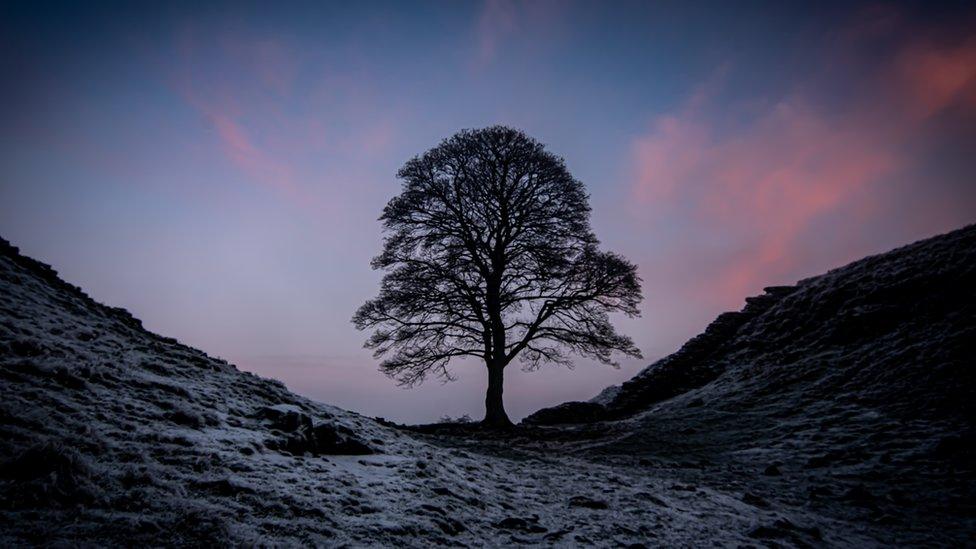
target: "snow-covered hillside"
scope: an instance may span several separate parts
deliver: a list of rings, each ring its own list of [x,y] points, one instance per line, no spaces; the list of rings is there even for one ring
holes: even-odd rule
[[[616,546],[653,538],[698,544],[710,539],[746,540],[762,515],[729,495],[711,493],[706,497],[672,488],[671,478],[646,478],[640,471],[545,454],[498,456],[423,441],[361,416],[294,395],[277,382],[256,377],[176,341],[147,332],[126,312],[96,304],[77,288],[60,281],[49,267],[22,256],[4,241],[0,246],[0,545],[97,544],[272,544],[428,546],[587,543]]]
[[[959,268],[968,268],[964,281],[972,282],[974,230],[942,237],[940,251],[922,270],[948,274],[910,281],[918,300],[915,348],[873,331],[856,337],[889,342],[865,358],[864,372],[840,368],[845,350],[810,342],[813,354],[795,357],[787,341],[744,340],[713,379],[665,400],[648,399],[617,421],[576,425],[522,428],[514,432],[479,434],[464,428],[409,431],[297,396],[276,381],[259,378],[171,339],[147,332],[127,312],[97,304],[46,266],[24,256],[0,239],[0,545],[272,544],[276,545],[489,546],[533,545],[680,546],[769,544],[858,546],[894,543],[948,545],[972,542],[972,460],[963,460],[971,432],[956,412],[971,404],[971,369],[960,373],[949,361],[943,374],[917,377],[883,393],[870,388],[900,383],[903,373],[871,365],[894,356],[907,363],[942,353],[917,344],[937,337],[948,358],[973,346],[951,330],[971,323],[973,285],[959,287]],[[834,336],[846,346],[856,328],[840,309],[813,317],[771,316],[768,322],[803,338],[804,326],[842,321]],[[848,287],[841,276],[801,285],[786,298],[813,305]],[[957,292],[954,317],[938,319],[922,306],[945,291]],[[889,280],[892,266],[881,257],[861,268],[865,279]],[[885,325],[907,323],[907,318],[868,308],[858,312]],[[799,365],[825,365],[828,377],[778,367],[788,358]],[[918,400],[926,381],[953,401]],[[605,410],[628,394],[607,392]],[[863,398],[847,399],[848,387],[864,387]],[[878,402],[901,395],[907,402]]]
[[[594,454],[662,456],[694,463],[716,463],[737,472],[739,477],[757,476],[750,489],[763,497],[803,504],[826,514],[845,515],[898,530],[935,531],[973,542],[976,507],[976,299],[976,226],[969,227],[868,258],[790,286],[769,288],[763,296],[749,298],[743,311],[724,314],[676,353],[655,363],[629,381],[586,403],[570,403],[537,412],[525,422],[539,424],[596,424],[572,429],[600,431],[601,439],[586,450]]]
[[[862,260],[790,286],[768,287],[763,295],[748,298],[742,311],[724,313],[677,352],[653,364],[621,386],[609,387],[589,403],[571,403],[536,413],[528,423],[553,424],[567,421],[617,419],[646,410],[650,405],[692,391],[734,373],[758,386],[749,391],[763,390],[775,397],[785,396],[787,387],[802,387],[806,400],[819,401],[852,398],[907,416],[968,417],[976,413],[976,390],[971,362],[976,341],[976,225]]]

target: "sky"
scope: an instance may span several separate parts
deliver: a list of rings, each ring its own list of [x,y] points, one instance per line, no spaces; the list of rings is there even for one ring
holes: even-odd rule
[[[591,194],[592,222],[603,246],[637,262],[645,296],[640,319],[614,319],[621,332],[633,336],[645,359],[622,360],[619,370],[584,360],[525,374],[514,365],[506,371],[506,406],[513,420],[560,401],[587,399],[680,347],[722,311],[739,309],[748,295],[976,221],[976,10],[966,2],[489,2],[77,3],[3,2],[0,13],[0,235],[103,302],[127,308],[148,327],[264,376],[278,378],[300,394],[372,416],[413,423],[483,413],[486,370],[472,361],[453,365],[458,381],[403,389],[382,375],[349,319],[361,303],[375,295],[381,275],[368,265],[381,248],[380,210],[399,190],[397,168],[460,129],[505,124],[520,128],[558,154]]]

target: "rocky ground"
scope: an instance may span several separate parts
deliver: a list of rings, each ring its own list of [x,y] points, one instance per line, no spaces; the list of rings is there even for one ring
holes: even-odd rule
[[[966,229],[811,280],[788,291],[774,290],[761,313],[748,313],[699,340],[700,348],[651,366],[627,388],[605,392],[599,404],[571,405],[535,416],[535,425],[489,434],[465,425],[403,428],[295,396],[277,382],[250,375],[174,340],[149,333],[126,312],[97,304],[47,267],[0,243],[0,545],[161,544],[387,545],[428,547],[433,545],[762,546],[966,545],[974,543],[971,374],[975,229]],[[872,309],[870,303],[902,303],[891,309]]]

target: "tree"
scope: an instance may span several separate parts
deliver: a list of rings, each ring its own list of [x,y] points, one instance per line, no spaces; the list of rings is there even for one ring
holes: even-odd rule
[[[380,219],[386,234],[383,250],[372,262],[372,268],[386,270],[379,295],[363,305],[352,319],[358,330],[375,329],[365,344],[382,361],[379,369],[402,385],[413,386],[433,374],[445,380],[455,379],[446,366],[455,357],[474,357],[484,362],[488,379],[484,425],[511,426],[503,404],[503,371],[517,356],[528,371],[547,361],[572,366],[567,351],[617,367],[611,356],[616,352],[641,357],[631,338],[618,334],[609,321],[609,312],[638,316],[641,288],[635,265],[615,253],[600,251],[589,222],[590,207],[584,186],[569,173],[563,161],[521,131],[496,125],[485,129],[461,131],[427,152],[408,161],[398,172],[403,191],[387,204]]]

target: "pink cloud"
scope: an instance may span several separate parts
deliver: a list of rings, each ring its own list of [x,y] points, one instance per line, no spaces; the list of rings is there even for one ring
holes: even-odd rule
[[[242,183],[261,185],[282,200],[282,204],[327,221],[333,227],[358,222],[357,206],[378,191],[376,169],[397,139],[399,118],[403,114],[396,99],[391,100],[364,67],[341,70],[316,62],[316,56],[304,54],[300,48],[289,47],[286,39],[234,25],[205,32],[188,25],[176,38],[177,57],[166,62],[172,88],[206,124],[205,144],[215,152],[209,157],[230,167]]]
[[[976,43],[971,40],[961,44],[913,42],[894,52],[875,72],[864,75],[857,88],[861,91],[828,108],[809,90],[816,89],[815,75],[797,91],[748,115],[729,127],[727,112],[717,117],[716,91],[711,86],[692,94],[682,107],[653,119],[647,132],[634,138],[631,150],[633,211],[642,219],[657,217],[675,219],[691,227],[681,238],[681,252],[675,252],[668,270],[683,292],[727,308],[767,283],[809,273],[806,259],[826,221],[840,219],[854,232],[870,219],[883,218],[892,200],[889,182],[916,164],[909,141],[927,130],[941,114],[963,106],[973,115]],[[919,205],[931,217],[921,224],[929,231],[942,229],[945,221],[938,208]],[[838,250],[828,266],[851,259],[849,249]],[[682,271],[697,274],[681,276]]]
[[[268,131],[256,132],[248,129],[248,121],[260,128],[274,127],[281,115],[275,105],[278,96],[289,92],[298,62],[275,40],[253,38],[239,32],[222,31],[206,36],[191,26],[184,26],[176,36],[177,64],[171,68],[171,82],[175,91],[187,104],[201,114],[213,131],[218,149],[230,163],[250,180],[294,197],[300,193],[295,174],[286,156],[278,152],[287,147],[271,147]],[[214,58],[238,72],[226,73],[213,68]],[[255,139],[255,133],[267,138]],[[248,85],[242,88],[241,79]]]
[[[256,147],[240,124],[230,117],[218,112],[210,113],[211,122],[220,140],[221,148],[234,164],[243,171],[255,179],[278,189],[294,194],[297,190],[294,184],[292,174],[288,165],[274,158],[263,150]]]
[[[222,158],[249,181],[268,187],[299,206],[336,215],[348,199],[348,188],[362,186],[361,176],[349,178],[350,171],[344,162],[370,162],[386,153],[396,137],[398,111],[380,93],[367,74],[357,71],[339,72],[317,65],[276,37],[233,26],[204,33],[192,26],[184,26],[176,37],[177,58],[169,70],[173,89],[206,123]],[[300,73],[325,75],[298,90],[294,83]],[[340,158],[344,161],[322,164],[323,155]]]
[[[188,73],[180,73],[175,80],[175,87],[181,97],[192,107],[200,113],[213,130],[219,150],[229,162],[251,180],[274,189],[294,195],[298,190],[294,180],[294,174],[287,163],[256,143],[248,133],[241,120],[243,116],[238,113],[242,110],[233,96],[222,90],[214,91],[194,81]]]
[[[903,51],[896,61],[896,69],[903,92],[903,101],[912,112],[921,118],[927,118],[950,106],[958,104],[971,108],[976,107],[976,39],[970,39],[963,44],[941,48],[932,44],[918,44]]]
[[[510,0],[485,0],[479,16],[477,27],[478,47],[478,54],[477,61],[479,65],[489,64],[494,60],[500,43],[515,31],[517,27],[516,22],[517,15],[514,3]]]
[[[774,272],[792,267],[793,243],[818,216],[830,212],[871,183],[892,172],[898,165],[897,155],[887,149],[868,128],[832,123],[798,101],[775,104],[744,128],[724,137],[705,122],[703,113],[693,109],[657,120],[648,134],[637,139],[633,147],[636,164],[635,198],[644,205],[654,204],[656,211],[678,203],[693,204],[691,222],[740,238],[744,251],[716,271],[716,279],[706,286],[723,296],[741,297]]]

